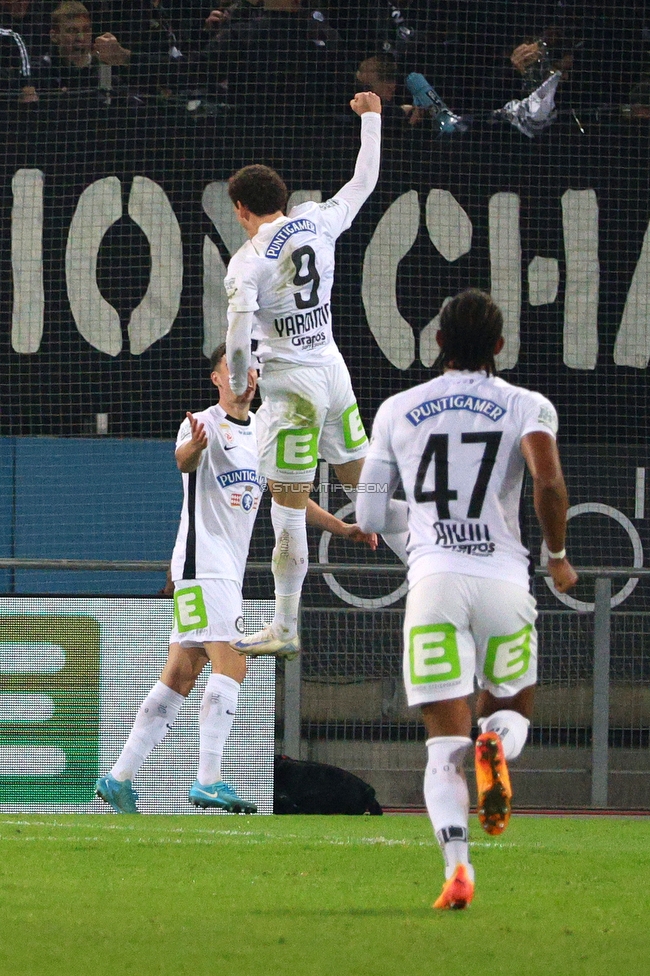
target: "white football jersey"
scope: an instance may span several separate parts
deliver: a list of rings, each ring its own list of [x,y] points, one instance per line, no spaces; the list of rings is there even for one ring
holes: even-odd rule
[[[490,577],[528,586],[528,553],[520,540],[519,505],[525,464],[520,445],[523,436],[537,430],[556,436],[558,416],[552,404],[544,396],[479,372],[449,370],[439,377],[385,400],[376,416],[368,457],[388,462],[398,468],[409,509],[409,583],[411,587],[423,577],[441,572],[456,572],[479,577]]]
[[[334,274],[336,240],[350,225],[354,215],[348,202],[338,195],[323,203],[306,203],[292,209],[288,215],[261,225],[258,234],[243,245],[231,259],[224,282],[231,310],[237,312],[254,312],[252,337],[258,341],[256,356],[261,364],[269,361],[308,365],[323,365],[341,356],[332,337],[331,296]]]
[[[195,472],[183,475],[184,497],[179,528],[172,557],[171,572],[173,580],[215,578],[235,580],[242,585],[251,536],[265,481],[258,473],[258,456],[254,415],[250,413],[247,422],[238,421],[226,414],[222,407],[217,404],[193,415],[204,424],[208,442]],[[181,425],[176,442],[176,448],[191,438],[190,422],[187,418]]]

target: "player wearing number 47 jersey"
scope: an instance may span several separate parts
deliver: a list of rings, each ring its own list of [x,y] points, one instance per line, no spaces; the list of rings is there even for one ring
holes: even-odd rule
[[[535,510],[550,554],[548,569],[558,590],[564,592],[578,580],[564,553],[567,497],[556,444],[557,418],[553,405],[542,395],[514,386],[497,377],[494,357],[503,348],[502,314],[488,294],[467,289],[442,310],[438,338],[443,375],[390,398],[380,408],[374,421],[372,442],[359,485],[358,520],[364,531],[381,531],[385,522],[387,501],[401,479],[408,505],[408,592],[404,625],[404,675],[409,705],[420,705],[427,733],[428,760],[423,788],[428,811],[445,859],[446,881],[435,908],[464,908],[473,898],[474,877],[468,854],[469,793],[461,764],[470,745],[471,715],[468,698],[478,683],[477,711],[480,734],[475,747],[479,821],[490,835],[504,830],[510,814],[511,789],[506,761],[519,756],[527,737],[536,677],[537,646],[535,601],[529,591],[528,554],[521,541],[518,516],[524,470],[527,465],[533,480]],[[360,491],[369,486],[387,486],[387,493]]]
[[[332,336],[331,298],[336,240],[350,225],[377,182],[380,158],[381,102],[376,94],[359,92],[350,105],[361,118],[361,145],[352,179],[325,203],[305,203],[285,215],[287,188],[276,172],[264,166],[247,166],[230,178],[229,191],[238,219],[250,238],[230,260],[225,285],[229,300],[227,350],[233,391],[243,390],[250,357],[251,337],[257,340],[256,354],[261,366],[260,388],[264,402],[257,414],[261,473],[267,477],[272,496],[272,518],[276,542],[272,562],[275,585],[276,610],[273,622],[258,633],[234,642],[233,646],[247,654],[281,653],[298,650],[297,619],[299,599],[308,564],[305,510],[319,455],[332,464],[352,502],[368,443],[346,366]],[[383,534],[388,544],[405,561],[405,533],[395,535],[388,523]],[[399,511],[405,503],[394,501],[390,513],[402,521]]]
[[[150,752],[164,739],[206,663],[212,665],[199,713],[200,745],[197,779],[189,791],[189,801],[198,806],[247,813],[256,812],[255,803],[240,797],[221,777],[222,754],[234,721],[240,687],[246,673],[246,658],[232,649],[229,642],[244,631],[241,589],[250,540],[265,480],[259,475],[254,416],[248,411],[257,386],[256,370],[248,370],[246,390],[238,396],[231,391],[223,343],[211,357],[211,381],[219,389],[219,403],[193,415],[189,413],[180,428],[176,445],[176,464],[183,474],[184,502],[170,568],[174,585],[174,622],[167,661],[160,678],[143,701],[123,750],[109,774],[98,779],[95,790],[118,813],[138,813],[132,781]],[[308,512],[310,525],[375,547],[377,538],[361,534],[356,525],[346,524],[310,501]]]

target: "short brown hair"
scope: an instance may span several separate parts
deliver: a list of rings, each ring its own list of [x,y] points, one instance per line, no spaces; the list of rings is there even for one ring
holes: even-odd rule
[[[240,203],[247,208],[256,216],[265,216],[280,211],[284,213],[288,198],[288,192],[285,183],[276,171],[269,167],[261,164],[254,164],[242,168],[230,177],[228,185],[228,193],[233,204]]]
[[[225,342],[221,342],[216,348],[211,355],[210,360],[211,372],[215,372],[214,371],[226,354],[226,346]]]
[[[90,13],[85,5],[77,0],[64,0],[51,14],[52,23],[54,27],[59,28],[63,23],[80,17],[84,17],[91,21]]]

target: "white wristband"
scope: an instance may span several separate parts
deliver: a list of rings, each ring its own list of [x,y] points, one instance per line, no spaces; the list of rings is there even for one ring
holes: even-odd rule
[[[557,560],[564,559],[566,556],[566,549],[564,548],[559,551],[555,553],[548,551],[549,558]]]

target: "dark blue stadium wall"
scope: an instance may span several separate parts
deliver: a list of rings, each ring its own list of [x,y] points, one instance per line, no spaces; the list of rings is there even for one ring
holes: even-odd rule
[[[173,444],[168,441],[98,439],[24,438],[4,437],[0,439],[0,556],[18,558],[124,560],[168,560],[173,547],[182,498],[181,478],[174,465]],[[164,586],[164,573],[154,573],[1,570],[0,577],[1,592],[74,594],[81,593],[124,595],[154,594]]]

